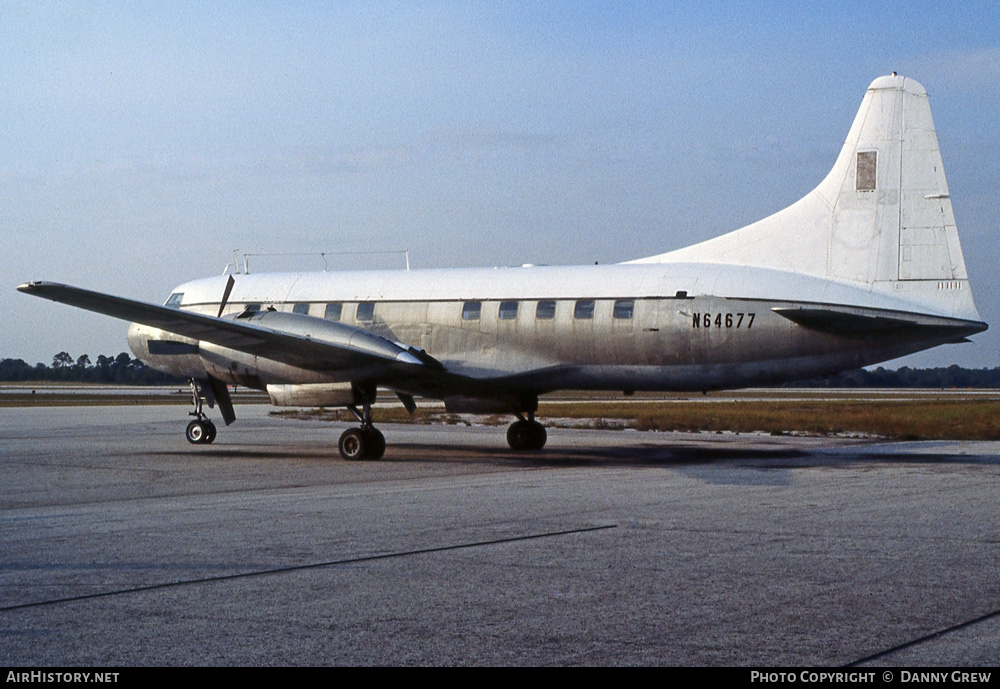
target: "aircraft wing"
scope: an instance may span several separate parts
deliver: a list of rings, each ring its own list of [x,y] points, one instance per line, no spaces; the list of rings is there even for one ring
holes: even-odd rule
[[[389,340],[359,328],[316,318],[311,325],[309,317],[279,312],[253,312],[237,317],[216,317],[124,298],[51,282],[30,282],[17,287],[21,292],[144,325],[305,369],[325,372],[350,371],[356,376],[379,380],[420,377],[433,371],[443,375],[443,366],[422,350]]]

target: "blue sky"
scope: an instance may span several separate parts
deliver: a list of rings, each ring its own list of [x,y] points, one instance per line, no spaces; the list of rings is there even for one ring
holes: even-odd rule
[[[996,272],[1000,207],[1000,3],[633,3],[619,2],[432,3],[193,3],[9,2],[0,4],[0,238],[0,278],[9,291],[0,336],[0,356],[48,362],[57,351],[111,355],[126,350],[124,323],[17,294],[16,283],[45,278],[160,303],[178,282],[221,272],[234,251],[295,252],[410,248],[413,267],[613,262],[658,253],[729,231],[772,213],[806,194],[830,169],[869,82],[894,70],[919,80],[929,92],[962,241],[980,312],[993,328],[970,344],[950,346],[905,361],[911,365],[999,366],[1000,296]],[[401,266],[397,256],[337,258],[333,268]],[[318,259],[257,259],[259,269],[323,268]]]

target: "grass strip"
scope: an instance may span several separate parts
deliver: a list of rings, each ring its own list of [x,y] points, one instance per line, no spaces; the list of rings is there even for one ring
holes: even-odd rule
[[[650,431],[713,432],[717,431],[823,435],[865,435],[902,439],[1000,440],[1000,400],[940,400],[796,401],[776,400],[772,401],[680,402],[579,401],[575,403],[541,404],[537,415],[546,425],[558,427],[565,419],[589,419],[592,428],[627,428]],[[487,425],[507,425],[512,417],[504,415],[456,415],[440,411],[419,409],[412,417],[400,408],[379,408],[376,417],[380,423],[477,423]],[[353,417],[345,410],[286,410],[271,414],[293,418],[312,418],[336,422],[353,422]]]

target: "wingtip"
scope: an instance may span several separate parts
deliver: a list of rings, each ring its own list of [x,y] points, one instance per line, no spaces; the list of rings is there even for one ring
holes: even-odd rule
[[[18,285],[16,289],[21,292],[32,294],[42,291],[48,287],[68,287],[66,285],[59,283],[35,280]]]

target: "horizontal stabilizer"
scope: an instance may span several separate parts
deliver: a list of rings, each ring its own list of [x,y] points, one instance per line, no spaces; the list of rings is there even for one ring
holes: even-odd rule
[[[934,336],[952,331],[957,339],[986,330],[987,324],[980,322],[907,314],[860,313],[855,310],[850,311],[825,308],[774,308],[774,312],[803,327],[827,333],[849,336],[861,336],[900,333],[914,334],[922,331]]]

